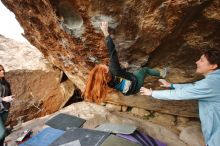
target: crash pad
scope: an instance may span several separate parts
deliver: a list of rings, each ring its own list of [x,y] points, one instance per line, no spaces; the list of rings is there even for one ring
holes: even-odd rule
[[[52,142],[65,133],[65,131],[60,130],[49,127],[47,128],[46,128],[37,134],[35,135],[27,141],[20,145],[18,146],[49,146]]]
[[[109,123],[105,123],[100,125],[95,129],[97,130],[109,132],[114,133],[129,134],[133,133],[137,128],[136,126],[129,124],[119,124]]]
[[[61,113],[53,117],[46,122],[46,125],[50,126],[50,127],[66,131],[67,130],[77,127],[78,128],[82,126],[82,125],[87,121],[83,119],[75,116],[65,114]]]
[[[51,146],[59,146],[63,144],[77,140],[79,140],[81,145],[82,146],[98,146],[111,134],[107,132],[105,132],[94,130],[79,128],[75,128],[77,129],[73,129],[69,130],[50,145]]]

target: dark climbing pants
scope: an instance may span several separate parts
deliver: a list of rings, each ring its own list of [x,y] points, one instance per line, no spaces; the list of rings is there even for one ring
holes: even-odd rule
[[[7,119],[8,115],[8,112],[4,111],[6,112],[0,113],[0,146],[3,146],[5,137],[6,135],[5,123]]]
[[[136,88],[136,92],[138,92],[143,85],[144,84],[144,80],[148,75],[153,76],[161,77],[160,76],[160,72],[154,69],[148,68],[149,67],[145,67],[143,68],[139,69],[141,70],[136,71],[133,73],[136,77],[138,81]]]

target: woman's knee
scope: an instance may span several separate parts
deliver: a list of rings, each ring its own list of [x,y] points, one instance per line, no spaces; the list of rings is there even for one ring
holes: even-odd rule
[[[143,69],[148,70],[152,68],[147,67],[143,67]]]

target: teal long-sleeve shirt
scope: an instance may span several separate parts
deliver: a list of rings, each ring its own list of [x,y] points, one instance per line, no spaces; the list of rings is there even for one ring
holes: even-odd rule
[[[198,100],[199,106],[199,115],[201,123],[203,135],[205,139],[206,144],[209,146],[220,146],[220,69],[218,69],[213,72],[208,74],[205,78],[199,81],[189,84],[172,84],[175,89],[171,90],[154,90],[152,93],[152,97],[157,98],[155,99],[170,100],[187,100],[194,99]]]

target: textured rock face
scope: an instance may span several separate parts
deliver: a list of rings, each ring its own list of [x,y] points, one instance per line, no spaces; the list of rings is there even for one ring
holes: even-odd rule
[[[16,130],[7,137],[6,140],[10,146],[17,146],[14,142],[18,137],[23,130],[28,129],[32,129],[34,134],[39,133],[43,128],[48,127],[44,124],[47,120],[60,113],[63,113],[76,116],[82,118],[86,120],[85,125],[84,123],[83,128],[94,129],[99,125],[105,123],[129,124],[135,125],[143,132],[165,143],[169,146],[199,146],[203,145],[203,139],[201,133],[200,127],[188,127],[177,133],[166,127],[156,124],[150,122],[130,115],[126,113],[112,112],[108,111],[107,109],[102,106],[96,104],[84,102],[78,102],[80,103],[75,103],[69,106],[62,109],[54,114],[50,115],[23,123],[19,127],[18,125]],[[194,139],[190,139],[190,135]]]
[[[119,0],[115,1],[111,0],[106,1],[100,0],[41,0],[37,1],[21,0],[1,0],[9,9],[15,13],[16,17],[24,29],[24,36],[36,47],[42,52],[47,59],[66,73],[66,74],[79,89],[83,90],[85,85],[86,76],[89,70],[97,63],[104,63],[108,62],[106,49],[103,41],[103,37],[98,28],[99,22],[104,20],[110,22],[110,31],[115,41],[119,54],[120,61],[124,64],[128,64],[128,69],[133,70],[147,63],[151,66],[155,67],[168,66],[172,69],[178,69],[172,81],[176,82],[180,72],[184,72],[182,80],[178,80],[178,82],[190,81],[195,79],[194,72],[195,67],[194,63],[198,58],[202,50],[211,47],[220,48],[219,15],[220,4],[219,0],[193,0],[189,1],[183,0],[156,0],[152,1],[148,0],[143,1],[135,0]],[[181,107],[181,104],[176,104],[177,108]],[[148,61],[149,55],[151,60]]]
[[[15,98],[10,109],[10,113],[9,117],[8,122],[13,125],[19,122],[26,121],[55,112],[64,106],[68,99],[72,96],[74,91],[74,87],[72,83],[67,80],[67,81],[60,83],[60,74],[61,74],[60,70],[56,69],[57,70],[52,70],[45,72],[40,70],[28,71],[29,70],[12,71],[8,72],[6,76],[11,85],[12,92],[15,96]],[[70,88],[70,90],[67,89]]]
[[[187,77],[193,74],[195,66],[194,62],[198,59],[201,54],[200,52],[208,48],[215,48],[220,49],[220,42],[219,44],[220,36],[220,32],[219,30],[220,26],[219,19],[219,15],[220,2],[217,0],[207,1],[200,6],[196,6],[187,12],[187,14],[177,26],[178,29],[173,32],[172,36],[168,37],[157,49],[152,56],[151,65],[162,65],[164,60],[168,65],[174,66],[183,70],[188,74]],[[200,13],[196,12],[201,11]],[[206,6],[206,2],[208,3]],[[159,60],[160,62],[156,61]],[[203,11],[200,10],[202,10],[203,7]]]
[[[186,142],[188,145],[193,146],[199,146],[203,145],[203,146],[205,145],[202,133],[201,132],[201,128],[197,126],[190,126],[192,127],[188,127],[182,130],[180,134],[180,139]],[[196,138],[196,142],[195,140]]]
[[[10,109],[10,114],[8,120],[12,125],[17,124],[17,122],[25,121],[52,113],[58,110],[65,105],[68,100],[73,94],[75,87],[72,83],[68,78],[65,79],[64,74],[57,68],[52,67],[49,62],[45,61],[42,54],[34,47],[29,44],[16,42],[16,41],[9,39],[0,36],[0,63],[5,67],[6,71],[6,79],[10,82],[12,93],[15,97],[15,98]]]
[[[2,64],[5,68],[6,71],[17,70],[45,70],[43,71],[49,70],[49,67],[50,66],[46,65],[50,63],[44,59],[43,54],[39,52],[39,50],[31,45],[27,43],[23,43],[15,41],[11,39],[5,38],[4,36],[0,35],[0,64]]]

